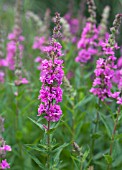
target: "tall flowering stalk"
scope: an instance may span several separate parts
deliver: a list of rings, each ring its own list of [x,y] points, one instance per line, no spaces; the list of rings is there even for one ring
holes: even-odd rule
[[[72,18],[72,14],[70,13],[66,13],[64,17],[63,17],[67,22],[69,25],[69,29],[71,30],[69,30],[71,35],[72,35],[71,39],[72,37],[71,41],[72,43],[76,43],[77,39],[78,39],[77,36],[76,36],[79,30],[79,22],[78,18]]]
[[[91,92],[95,95],[98,96],[99,99],[103,101],[106,98],[110,97],[114,98],[119,99],[118,97],[120,93],[121,92],[112,92],[112,80],[114,76],[114,71],[116,68],[115,61],[116,59],[114,50],[118,49],[119,48],[116,42],[115,41],[115,36],[118,31],[118,28],[120,24],[121,14],[117,14],[115,20],[113,23],[113,27],[111,29],[111,35],[105,41],[105,43],[101,43],[101,45],[103,49],[104,55],[106,56],[105,60],[104,58],[99,58],[97,61],[97,63],[95,71],[94,70],[96,78],[94,79],[93,86],[90,91]]]
[[[53,33],[51,41],[49,46],[45,48],[46,53],[47,52],[49,59],[46,59],[42,60],[41,67],[41,72],[40,81],[42,82],[42,86],[40,92],[40,94],[38,98],[41,102],[38,109],[38,116],[44,114],[44,118],[48,121],[48,125],[47,130],[48,132],[50,129],[50,123],[59,121],[60,118],[62,114],[62,111],[58,103],[62,101],[62,90],[60,86],[61,86],[63,77],[64,75],[64,71],[62,70],[63,66],[62,67],[63,61],[63,60],[59,58],[63,55],[61,50],[62,48],[61,44],[56,40],[61,37],[60,28],[61,30],[60,21],[60,14],[58,13],[57,12],[55,18],[54,22],[56,25],[53,30]],[[48,140],[47,138],[48,148],[50,148],[50,136],[48,133]]]
[[[90,60],[92,56],[96,55],[98,51],[96,47],[97,47],[97,45],[96,41],[98,37],[98,29],[96,27],[96,7],[94,1],[95,0],[87,0],[88,8],[88,10],[90,14],[90,16],[87,21],[86,24],[85,29],[84,27],[83,31],[81,35],[81,38],[78,42],[77,47],[79,50],[78,55],[75,60],[76,62],[85,63],[89,60]]]
[[[71,35],[70,40],[72,43],[76,43],[78,38],[77,35],[77,34],[79,30],[80,25],[79,20],[79,18],[77,17],[74,18],[73,16],[74,10],[73,12],[74,8],[74,4],[75,6],[74,0],[70,0],[68,6],[68,12],[64,15],[63,19],[66,21],[62,21],[66,23],[62,23],[63,29],[64,29],[63,33],[64,33],[65,29],[65,28],[68,29],[66,28],[68,25],[69,29],[68,27],[69,30],[68,35],[66,35],[66,37],[70,35]],[[64,35],[65,35],[65,34],[62,34]]]
[[[21,12],[22,0],[17,0],[16,3],[15,19],[15,23],[14,27],[13,32],[8,35],[8,39],[9,41],[7,45],[7,55],[6,59],[8,64],[8,66],[10,70],[14,70],[16,78],[15,82],[15,86],[16,84],[17,86],[21,84],[26,84],[29,82],[25,79],[27,78],[22,78],[22,60],[24,47],[22,43],[24,41],[24,37],[21,35],[22,31],[21,26]]]
[[[0,116],[0,169],[3,169],[1,170],[10,168],[10,166],[5,158],[6,154],[7,151],[11,151],[11,147],[8,145],[6,145],[6,143],[3,138],[2,135],[2,134],[4,131],[4,118],[3,120],[2,116]]]
[[[46,121],[50,121],[54,122],[59,120],[62,113],[62,112],[59,105],[57,105],[58,103],[62,101],[62,91],[60,86],[62,83],[62,81],[64,73],[62,69],[63,68],[62,63],[63,65],[63,60],[59,59],[60,55],[61,57],[62,55],[61,49],[62,47],[59,42],[58,42],[55,40],[61,36],[60,29],[60,16],[57,12],[56,14],[56,19],[55,24],[56,22],[56,27],[54,27],[52,39],[49,47],[45,48],[45,50],[48,54],[49,58],[49,60],[46,59],[42,60],[41,69],[41,75],[40,79],[42,83],[42,87],[40,91],[39,100],[41,100],[41,103],[38,110],[38,115],[39,117],[42,113],[46,113],[44,117],[48,120]]]
[[[4,69],[1,69],[2,68],[8,65],[7,64],[7,63],[5,59],[4,58],[3,45],[2,31],[2,27],[0,25],[0,79],[0,83],[4,83],[4,80],[5,74],[3,70]]]
[[[122,94],[121,93],[117,91],[118,92],[113,92],[112,89],[113,86],[112,81],[114,77],[115,73],[116,66],[115,63],[116,58],[115,54],[115,50],[116,50],[119,48],[115,40],[116,35],[118,32],[119,27],[121,22],[122,14],[117,14],[113,23],[113,27],[110,29],[111,33],[109,37],[105,40],[105,43],[102,42],[101,45],[102,46],[104,55],[107,58],[99,58],[97,61],[95,72],[96,77],[93,83],[93,86],[90,91],[91,92],[95,95],[98,96],[99,100],[105,101],[103,100],[106,98],[114,98],[116,99],[118,104],[120,104],[117,111],[117,115],[114,124],[113,132],[112,134],[110,147],[110,151],[109,155],[112,156],[113,144],[115,137],[116,130],[117,128],[118,120],[120,112],[120,106],[122,103],[122,97],[118,95]],[[108,170],[112,169],[111,168],[111,164],[108,165]]]

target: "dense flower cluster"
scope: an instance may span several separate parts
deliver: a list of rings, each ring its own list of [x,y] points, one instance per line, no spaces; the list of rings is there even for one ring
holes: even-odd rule
[[[70,31],[72,35],[75,35],[79,30],[79,20],[76,18],[72,18],[70,13],[68,13],[63,17],[66,19],[70,26]]]
[[[117,99],[117,103],[120,104],[122,104],[122,99],[120,95],[120,92],[112,92],[112,85],[113,87],[112,80],[116,79],[115,78],[115,70],[117,67],[115,64],[116,57],[115,56],[115,51],[113,50],[117,50],[119,48],[116,42],[115,41],[115,34],[118,29],[120,22],[121,17],[120,15],[116,15],[115,21],[113,23],[114,27],[111,28],[111,32],[112,32],[108,39],[106,39],[105,43],[101,43],[101,44],[103,51],[103,52],[106,57],[106,59],[100,58],[97,61],[96,68],[94,72],[96,77],[93,83],[93,86],[90,91],[91,92],[95,95],[99,97],[99,99],[103,101],[106,98],[113,98]],[[119,77],[121,73],[122,72],[119,72]],[[118,85],[121,86],[121,84]]]
[[[78,53],[78,55],[75,60],[76,62],[85,63],[92,58],[92,56],[97,54],[98,53],[97,44],[98,34],[98,30],[96,26],[96,7],[93,0],[87,0],[88,8],[89,14],[90,12],[90,16],[87,20],[86,25],[83,30],[81,35],[81,39],[79,40],[77,44],[77,48],[80,49]]]
[[[45,113],[45,118],[49,121],[57,121],[59,120],[62,113],[62,112],[58,103],[62,101],[62,90],[60,87],[60,86],[62,83],[62,81],[64,73],[62,69],[64,67],[62,66],[63,62],[64,61],[58,58],[62,55],[61,50],[62,47],[61,46],[58,42],[54,42],[54,44],[45,50],[47,51],[49,55],[53,55],[51,59],[49,60],[46,59],[42,60],[41,67],[41,75],[40,79],[42,83],[42,87],[40,91],[39,100],[41,100],[42,103],[40,105],[38,111],[38,115],[40,115],[43,113]]]
[[[113,82],[117,84],[119,90],[121,91],[122,89],[122,58],[121,56],[118,60],[117,65],[117,69],[115,71],[113,79]]]
[[[78,38],[77,38],[76,34],[78,33],[79,29],[79,22],[78,18],[72,18],[71,14],[69,13],[67,13],[64,17],[64,18],[67,22],[69,25],[69,30],[71,35],[72,35],[71,39],[72,43],[76,43]]]
[[[2,139],[2,134],[4,130],[4,124],[3,126],[4,122],[4,120],[0,115],[0,156],[1,160],[0,165],[0,169],[3,169],[1,170],[5,169],[10,168],[10,166],[6,160],[7,159],[4,159],[6,155],[7,150],[8,151],[11,151],[12,150],[10,146],[5,144],[5,142],[3,138]]]
[[[15,68],[15,59],[17,48],[17,42],[19,42],[19,46],[18,47],[20,51],[20,56],[18,57],[22,58],[23,54],[24,46],[20,43],[25,40],[23,39],[25,38],[21,35],[21,31],[18,32],[15,28],[14,31],[8,35],[8,38],[9,42],[7,44],[7,55],[6,59],[8,64],[8,66],[10,70],[14,70]]]
[[[107,60],[103,59],[104,58],[99,58],[97,61],[97,63],[95,71],[95,75],[96,77],[93,83],[93,88],[91,88],[90,92],[91,92],[95,95],[99,97],[102,102],[105,98],[110,97],[117,98],[119,94],[119,92],[112,93],[111,91],[112,87],[112,79],[114,75],[114,68],[116,68],[114,64],[114,62],[116,58],[113,56],[109,56]]]
[[[28,80],[27,79],[22,77],[22,73],[21,69],[22,65],[22,60],[24,47],[23,44],[21,44],[24,40],[25,39],[21,34],[21,29],[17,29],[15,28],[12,34],[11,32],[8,36],[9,41],[7,45],[7,54],[6,61],[10,70],[14,70],[16,78],[15,83],[15,85],[26,84],[28,84]]]
[[[77,62],[81,62],[85,63],[89,60],[90,60],[92,56],[97,54],[98,52],[97,48],[95,47],[97,47],[97,43],[96,41],[98,37],[98,28],[97,30],[96,25],[90,22],[87,22],[85,28],[84,28],[82,33],[81,38],[78,43],[77,46],[78,50],[79,48],[80,50],[78,53],[78,55],[75,60]]]
[[[104,10],[102,15],[102,19],[98,27],[97,28],[95,20],[96,15],[95,6],[94,2],[91,0],[87,0],[88,7],[90,15],[90,18],[87,19],[86,25],[83,30],[81,36],[81,38],[77,44],[77,48],[79,49],[78,55],[75,60],[77,62],[83,63],[87,63],[88,60],[92,59],[92,57],[96,55],[97,56],[101,56],[103,55],[102,51],[100,47],[103,42],[108,38],[107,27],[107,21],[109,13],[109,9],[110,10],[108,6],[106,6]]]
[[[7,65],[7,63],[5,59],[4,60],[3,46],[2,32],[0,29],[0,32],[0,83],[4,83],[4,80],[5,74],[3,70],[2,68],[1,70],[2,67],[6,67]]]
[[[41,102],[41,103],[38,109],[38,116],[42,115],[40,114],[45,114],[45,116],[44,117],[48,120],[46,121],[50,121],[54,122],[59,120],[62,114],[62,111],[58,103],[62,101],[62,90],[60,86],[62,84],[62,80],[64,75],[64,71],[62,70],[63,66],[62,67],[63,61],[63,60],[58,57],[61,57],[63,55],[61,50],[62,48],[61,44],[58,42],[57,42],[55,38],[52,38],[51,42],[49,46],[44,48],[44,52],[47,52],[49,59],[45,59],[41,61],[41,68],[40,66],[41,72],[40,80],[42,83],[42,87],[40,91],[40,94],[38,98]],[[60,31],[59,33],[60,27],[61,26],[57,26],[60,24],[60,16],[57,12],[56,14],[56,19],[55,24],[56,22],[56,27],[54,28],[53,37],[58,37],[58,35],[61,36]]]
[[[28,80],[27,79],[22,77],[22,60],[24,47],[22,43],[25,39],[21,34],[22,33],[21,22],[21,12],[22,2],[23,1],[20,0],[16,1],[16,5],[15,20],[13,32],[8,35],[8,39],[9,41],[7,44],[7,53],[6,60],[8,64],[8,66],[10,70],[14,70],[15,76],[15,82],[14,82],[16,86],[18,86],[22,84],[27,84],[28,82]]]

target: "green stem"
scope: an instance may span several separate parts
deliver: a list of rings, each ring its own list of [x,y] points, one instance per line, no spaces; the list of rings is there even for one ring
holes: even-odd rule
[[[96,133],[98,129],[99,119],[99,115],[98,108],[96,114],[95,126],[93,134],[95,134]],[[95,138],[92,139],[91,150],[91,160],[90,163],[92,161],[93,157],[94,150]],[[98,105],[100,105],[100,100],[99,98]]]
[[[18,125],[19,121],[18,123],[19,119],[19,113],[18,100],[18,85],[17,87],[17,96],[15,97],[16,107],[16,123],[15,121],[16,127],[16,131],[18,129]]]
[[[20,131],[19,122],[19,105],[18,100],[19,90],[19,86],[15,86],[17,87],[17,92],[16,90],[17,96],[15,97],[16,107],[16,117],[15,121],[17,122],[15,122],[16,128],[16,133],[19,129]],[[20,139],[18,140],[17,138],[17,141],[20,152],[21,158],[22,156],[22,147]]]
[[[112,156],[113,146],[116,132],[118,121],[118,120],[120,113],[120,105],[118,108],[116,119],[114,123],[113,133],[112,134],[110,148],[110,153],[109,151],[110,156]],[[111,170],[111,164],[109,164],[107,169],[110,170]]]
[[[49,133],[50,129],[50,121],[48,121],[48,133],[47,140],[48,150],[48,154],[47,161],[48,169],[50,169],[50,131]]]
[[[75,130],[75,120],[74,116],[75,110],[74,109],[74,105],[73,103],[73,107],[72,110],[73,108],[72,119],[72,144],[74,142]]]

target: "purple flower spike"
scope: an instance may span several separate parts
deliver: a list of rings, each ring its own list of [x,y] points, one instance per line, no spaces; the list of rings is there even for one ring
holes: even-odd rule
[[[36,62],[40,62],[40,66],[39,68],[41,71],[40,81],[42,82],[42,85],[38,99],[42,102],[41,103],[39,106],[38,111],[38,116],[44,114],[44,118],[48,121],[54,122],[59,121],[60,118],[62,114],[62,111],[58,103],[62,101],[62,90],[60,86],[61,86],[64,74],[63,68],[62,63],[63,65],[63,60],[59,58],[62,56],[63,56],[62,51],[61,52],[62,47],[61,45],[56,39],[61,37],[60,28],[60,16],[57,12],[56,14],[56,18],[55,20],[56,26],[53,31],[53,35],[49,46],[47,47],[43,47],[43,52],[45,52],[48,54],[49,58],[50,59],[43,59],[37,58]]]

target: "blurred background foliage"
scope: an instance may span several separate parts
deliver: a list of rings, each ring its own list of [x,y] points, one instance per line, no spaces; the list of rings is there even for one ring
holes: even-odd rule
[[[54,16],[54,14],[57,10],[61,15],[62,16],[64,16],[69,8],[72,2],[74,4],[72,9],[74,17],[75,16],[77,16],[78,11],[82,11],[82,9],[80,7],[81,2],[84,2],[85,5],[83,11],[85,8],[84,14],[85,16],[89,16],[87,9],[86,0],[64,0],[60,1],[54,0],[23,0],[24,5],[23,6],[23,12],[24,14],[27,10],[31,10],[35,13],[39,15],[43,18],[45,12],[48,7],[51,11],[51,16]],[[97,8],[96,13],[97,11],[97,18],[98,22],[100,21],[103,10],[106,5],[110,6],[110,13],[108,25],[111,26],[115,16],[117,13],[121,13],[122,11],[122,0],[95,0],[95,3]],[[15,0],[1,0],[0,3],[2,8],[5,9],[6,9],[8,5],[11,9],[12,11],[15,4]],[[3,13],[3,9],[1,12]],[[122,43],[122,40],[120,40],[121,41]],[[3,15],[5,15],[4,13]]]

